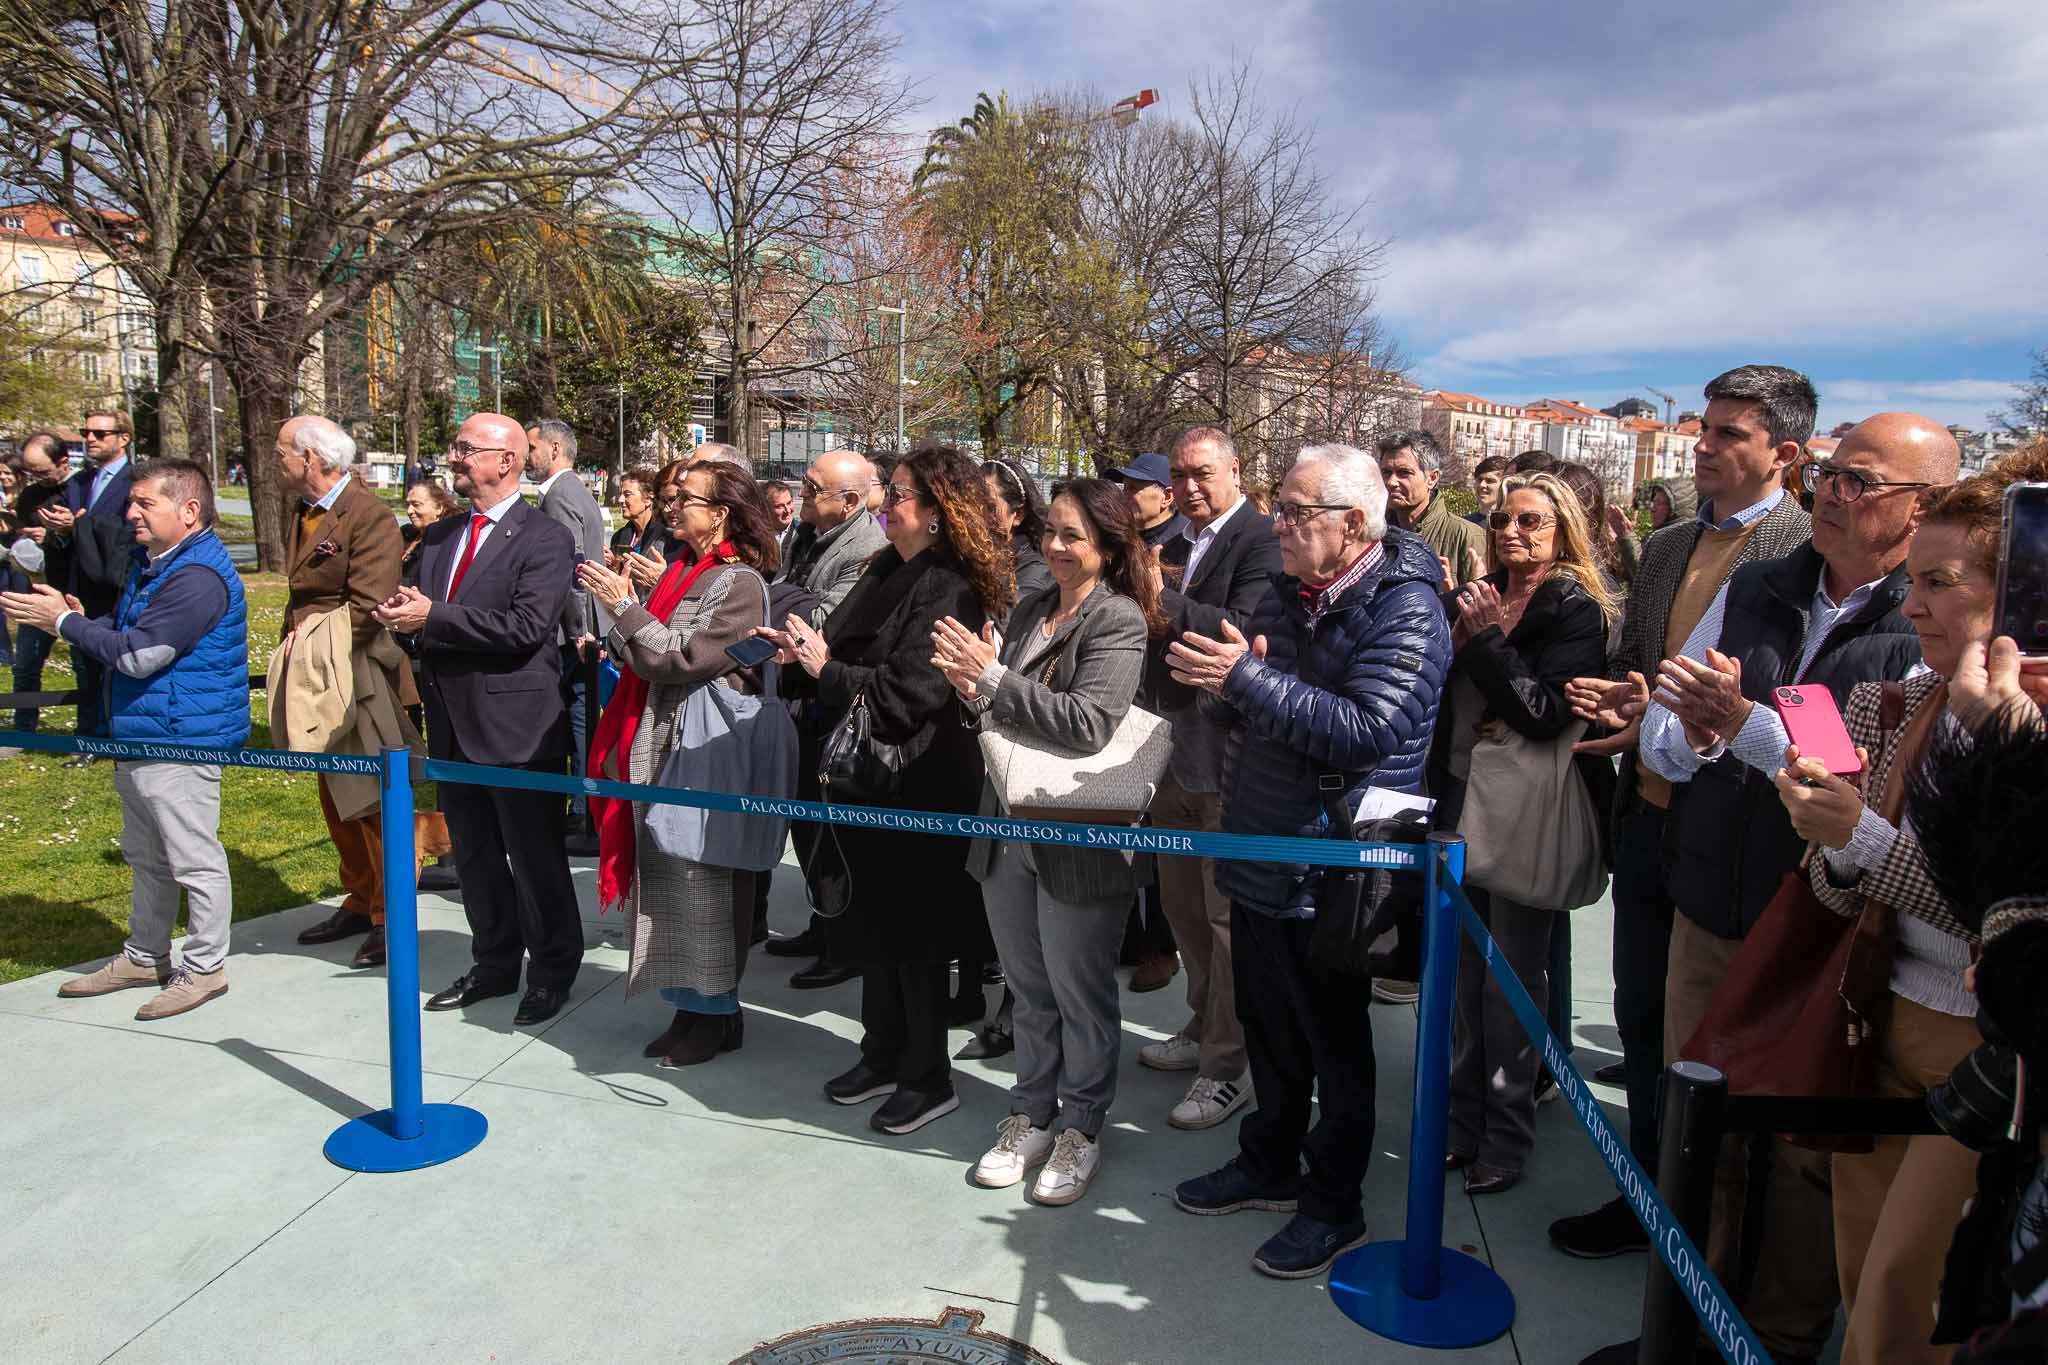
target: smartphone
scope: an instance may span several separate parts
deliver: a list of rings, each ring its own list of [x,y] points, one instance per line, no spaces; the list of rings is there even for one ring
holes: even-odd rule
[[[1821,685],[1802,685],[1776,688],[1774,694],[1776,705],[1788,735],[1803,757],[1816,759],[1835,777],[1851,776],[1862,770],[1856,748],[1829,689]]]
[[[2023,655],[2048,657],[2048,482],[2014,483],[2005,492],[1997,595],[1996,634],[2013,637]]]
[[[774,642],[765,637],[750,637],[725,647],[725,652],[743,668],[753,668],[774,657],[778,651]]]

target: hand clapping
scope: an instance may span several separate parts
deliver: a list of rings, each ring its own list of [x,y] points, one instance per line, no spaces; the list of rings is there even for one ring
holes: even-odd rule
[[[380,623],[395,632],[403,634],[417,634],[426,624],[432,603],[417,587],[401,586],[396,594],[386,600],[373,610],[372,615]]]
[[[1227,619],[1221,624],[1226,639],[1216,640],[1190,630],[1168,648],[1166,657],[1170,674],[1177,682],[1220,696],[1224,683],[1247,652],[1260,660],[1266,656],[1267,640],[1263,635],[1248,644],[1241,631]]]
[[[934,652],[931,662],[944,674],[960,696],[970,700],[978,695],[977,679],[997,657],[993,623],[984,623],[978,636],[952,617],[945,617],[939,621],[931,633]]]

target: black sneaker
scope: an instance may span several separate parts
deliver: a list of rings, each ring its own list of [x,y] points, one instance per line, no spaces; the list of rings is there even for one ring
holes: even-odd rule
[[[809,928],[793,936],[769,939],[765,950],[770,956],[791,958],[808,957],[815,958],[824,951],[823,935]]]
[[[892,1077],[862,1060],[849,1070],[827,1081],[824,1086],[825,1096],[837,1104],[852,1105],[889,1093],[897,1087]]]
[[[1554,1247],[1568,1255],[1584,1259],[1604,1259],[1632,1252],[1646,1252],[1649,1238],[1623,1198],[1617,1197],[1590,1213],[1558,1219],[1549,1226],[1549,1238]]]
[[[1368,1241],[1367,1225],[1362,1218],[1348,1223],[1333,1225],[1298,1212],[1282,1230],[1266,1241],[1253,1256],[1251,1263],[1254,1269],[1271,1277],[1287,1279],[1309,1278],[1325,1271],[1339,1254]]]
[[[1265,1189],[1255,1184],[1234,1157],[1223,1168],[1178,1184],[1173,1201],[1183,1211],[1203,1216],[1222,1215],[1246,1209],[1293,1213],[1297,1205],[1297,1192],[1292,1186],[1282,1189]]]
[[[951,1085],[935,1091],[921,1091],[899,1086],[890,1097],[870,1116],[869,1126],[877,1131],[897,1135],[907,1134],[959,1108],[958,1098]]]

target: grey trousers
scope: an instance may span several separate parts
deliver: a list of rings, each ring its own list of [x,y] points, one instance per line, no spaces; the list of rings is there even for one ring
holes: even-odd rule
[[[123,951],[132,962],[146,966],[168,966],[172,963],[171,940],[183,890],[187,902],[188,932],[182,954],[184,967],[205,974],[221,968],[228,953],[232,905],[228,864],[219,836],[221,767],[151,761],[117,761],[113,779],[123,814],[121,849],[132,872],[130,932]]]
[[[1247,1073],[1247,1053],[1235,998],[1230,901],[1216,889],[1212,858],[1162,855],[1157,858],[1158,903],[1169,923],[1186,973],[1186,997],[1192,1016],[1182,1032],[1199,1043],[1199,1075],[1217,1081],[1240,1081]],[[1164,777],[1151,807],[1151,822],[1155,828],[1221,832],[1221,796],[1216,793],[1193,793],[1184,788],[1169,774]]]
[[[987,879],[981,883],[988,923],[1014,1000],[1013,1031],[1016,1047],[1016,1080],[1011,1091],[1011,1112],[1025,1114],[1037,1128],[1077,1129],[1091,1138],[1098,1136],[1115,1093],[1121,1038],[1120,997],[1115,967],[1124,927],[1125,901],[1118,899],[1087,905],[1056,900],[1044,890],[1031,864],[1027,845],[997,843]]]
[[[1482,1164],[1519,1173],[1534,1145],[1534,1085],[1541,1059],[1470,939],[1460,935],[1451,1083],[1450,1148],[1476,1154]],[[1546,1012],[1549,992],[1547,974],[1555,912],[1530,908],[1472,887],[1473,908],[1487,924],[1505,960],[1528,991],[1539,1013]]]

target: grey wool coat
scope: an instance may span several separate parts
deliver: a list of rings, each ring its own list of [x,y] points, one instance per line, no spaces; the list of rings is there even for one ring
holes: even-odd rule
[[[664,622],[639,605],[626,608],[607,637],[614,656],[650,685],[622,779],[639,784],[656,784],[671,749],[680,706],[693,689],[710,684],[749,693],[758,691],[755,673],[741,670],[724,650],[764,623],[767,602],[764,584],[755,572],[738,565],[721,565],[705,570]],[[646,834],[647,805],[635,801],[636,875],[629,906],[627,996],[664,987],[687,987],[711,996],[733,990],[738,979],[733,923],[732,871],[662,854]]]
[[[1143,680],[1148,637],[1145,619],[1134,600],[1099,584],[1049,640],[1040,628],[1058,605],[1057,585],[1022,601],[1012,613],[1000,657],[1004,670],[994,695],[968,704],[974,724],[1082,757],[1100,752],[1109,742]],[[1045,891],[1060,902],[1109,903],[1121,914],[1137,885],[1130,861],[1119,851],[1031,845],[1027,851]],[[993,842],[979,838],[969,846],[967,869],[979,882],[991,875]],[[984,815],[1002,814],[998,793],[984,780],[980,811]],[[1055,655],[1049,685],[1041,680]]]

